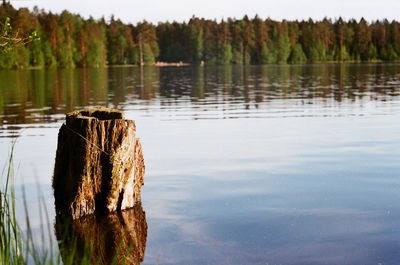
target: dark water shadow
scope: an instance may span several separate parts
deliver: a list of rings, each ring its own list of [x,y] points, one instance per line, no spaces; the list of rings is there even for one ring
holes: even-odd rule
[[[98,215],[91,215],[75,220],[59,216],[57,216],[55,227],[57,239],[59,243],[59,247],[64,264],[96,264],[100,265],[117,264],[140,264],[144,259],[147,236],[147,225],[145,213],[140,203],[138,203],[132,208],[118,213],[114,213],[102,216]]]

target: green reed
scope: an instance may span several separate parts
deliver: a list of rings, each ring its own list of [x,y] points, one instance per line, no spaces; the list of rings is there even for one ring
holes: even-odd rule
[[[0,196],[0,264],[26,264],[27,256],[29,249],[26,243],[23,239],[20,229],[17,223],[15,205],[14,175],[13,158],[13,153],[14,145],[12,145],[12,150],[8,162],[8,166],[3,171],[1,179]]]

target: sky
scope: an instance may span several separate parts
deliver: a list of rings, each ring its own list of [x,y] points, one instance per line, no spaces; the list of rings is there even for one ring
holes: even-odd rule
[[[57,0],[10,0],[14,7],[27,7],[31,9],[36,5],[41,9],[58,13],[65,9],[73,13],[77,13],[86,18],[90,17],[99,18],[103,16],[108,20],[112,14],[126,23],[135,23],[144,20],[154,23],[169,21],[188,21],[193,15],[204,18],[221,20],[229,17],[236,18],[241,18],[246,14],[251,18],[257,14],[262,18],[270,18],[276,20],[288,19],[286,20],[306,19],[311,18],[315,20],[319,20],[325,17],[334,19],[340,17],[347,19],[354,18],[358,20],[363,17],[369,21],[387,18],[389,21],[395,19],[400,21],[400,0],[195,0],[114,0],[110,1],[88,0],[69,0],[65,1]]]

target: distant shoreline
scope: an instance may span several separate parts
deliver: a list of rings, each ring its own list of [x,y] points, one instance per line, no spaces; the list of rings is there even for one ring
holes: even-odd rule
[[[188,66],[193,65],[189,63],[177,62],[163,62],[159,61],[154,64],[154,65],[159,67],[172,66],[180,67],[183,66]]]
[[[275,63],[271,64],[216,64],[212,65],[208,64],[194,64],[179,62],[158,62],[151,64],[145,64],[141,67],[192,67],[190,66],[199,67],[227,66],[240,66],[244,67],[249,66],[300,66],[323,65],[331,65],[335,64],[340,65],[355,65],[360,64],[364,65],[373,64],[400,64],[400,61],[388,61],[377,60],[368,62],[356,61],[352,61],[340,62],[332,61],[320,63],[310,63],[296,64],[292,63],[280,64]],[[35,66],[30,66],[23,68],[9,68],[11,69],[0,68],[0,71],[19,70],[40,70],[44,69],[48,70],[61,69],[88,69],[125,68],[139,68],[142,66],[135,64],[117,64],[113,65],[108,65],[96,67],[84,67],[78,66],[69,68],[57,67]]]

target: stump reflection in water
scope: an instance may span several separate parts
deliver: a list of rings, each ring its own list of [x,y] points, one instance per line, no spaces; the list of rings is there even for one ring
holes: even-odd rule
[[[75,264],[85,260],[92,264],[106,265],[111,264],[139,264],[143,261],[145,253],[147,233],[147,226],[145,214],[140,203],[137,203],[133,208],[119,212],[101,216],[91,215],[75,220],[58,217],[56,223],[56,234],[58,241],[64,264],[70,263]],[[76,251],[73,261],[69,260],[73,251]]]

